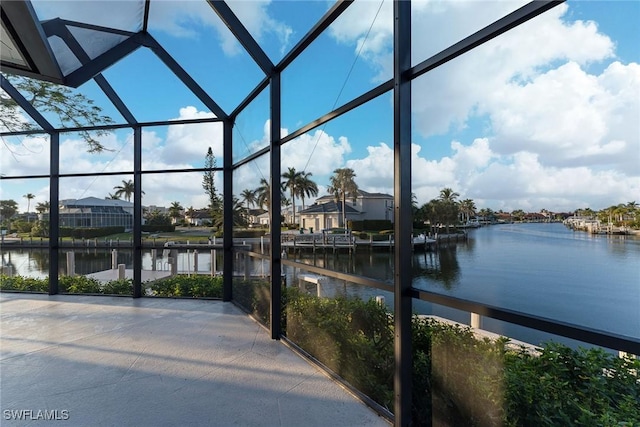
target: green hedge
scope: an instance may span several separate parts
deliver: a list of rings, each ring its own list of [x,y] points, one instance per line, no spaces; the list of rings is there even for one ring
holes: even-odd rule
[[[125,229],[126,228],[118,226],[118,227],[85,228],[60,227],[59,231],[60,237],[84,238],[87,239],[101,237],[110,235],[115,234],[124,233]]]
[[[174,297],[199,297],[222,298],[223,280],[221,276],[214,277],[199,275],[188,276],[184,275],[178,275],[150,283],[145,285],[151,292],[153,296]]]
[[[618,357],[596,348],[575,350],[560,344],[548,343],[537,356],[524,348],[514,350],[507,346],[508,339],[477,339],[470,328],[414,316],[412,324],[413,376],[413,396],[412,415],[414,425],[430,425],[433,419],[444,425],[485,426],[631,426],[640,424],[640,360]],[[343,298],[327,299],[301,293],[296,289],[288,289],[286,335],[317,359],[384,407],[393,409],[393,315],[374,302]]]
[[[180,275],[157,281],[143,284],[144,289],[149,291],[152,296],[175,297],[201,297],[222,298],[222,277],[198,276],[186,276]],[[117,280],[101,283],[95,279],[85,276],[59,276],[59,293],[88,294],[125,295],[133,295],[133,284],[131,279]],[[0,290],[10,291],[49,292],[49,278],[36,278],[17,276],[11,276],[1,275],[0,280]]]
[[[175,225],[154,225],[146,224],[141,226],[141,231],[144,232],[152,233],[169,232],[174,232],[175,230]]]

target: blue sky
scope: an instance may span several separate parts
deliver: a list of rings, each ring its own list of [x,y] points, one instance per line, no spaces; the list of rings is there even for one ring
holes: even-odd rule
[[[640,199],[640,7],[637,1],[570,1],[413,82],[413,189],[421,204],[437,196],[440,188],[451,187],[464,198],[473,198],[478,208],[541,210],[570,210],[588,206],[596,209]],[[358,1],[283,74],[283,135],[391,78],[392,2]],[[149,31],[227,113],[231,111],[264,76],[204,1],[152,2]],[[392,118],[391,94],[387,94],[284,146],[282,167],[310,171],[323,191],[333,170],[339,167],[353,167],[361,189],[393,193]],[[141,48],[103,73],[140,121],[212,116],[151,51]],[[413,3],[413,64],[417,63],[525,3],[516,1],[470,2],[427,1]],[[325,1],[242,1],[229,4],[274,62],[278,61],[331,6]],[[208,124],[150,128],[143,133],[143,167],[151,170],[202,167],[207,147],[212,146],[220,166],[222,161],[221,126]],[[105,137],[105,144],[113,150],[98,156],[87,154],[77,135],[65,135],[61,141],[62,172],[131,171],[132,159],[131,131],[122,130]],[[185,206],[202,207],[207,203],[200,186],[201,174],[151,174],[143,177],[144,205],[166,206],[176,199]],[[1,173],[11,176],[48,172],[46,142],[37,138],[7,138],[1,148]],[[234,160],[267,145],[268,138],[269,97],[266,91],[238,118],[234,132]],[[119,18],[110,8],[123,2],[97,3],[90,9],[77,7],[78,2],[39,2],[35,8],[44,20],[54,10],[65,18],[108,24]],[[104,197],[130,173],[111,177],[64,179],[60,198]],[[47,180],[20,181],[2,181],[0,199],[14,198],[26,211],[26,192],[35,193],[37,202],[48,199]],[[266,157],[241,168],[234,173],[234,193],[258,186],[259,179],[269,173]],[[122,119],[92,82],[79,87],[119,123]]]

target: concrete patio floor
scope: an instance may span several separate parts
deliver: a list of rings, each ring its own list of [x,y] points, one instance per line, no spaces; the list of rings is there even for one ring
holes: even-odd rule
[[[48,425],[41,417],[58,417],[54,425],[96,426],[389,426],[388,422],[280,342],[271,340],[266,331],[232,304],[219,301],[58,295],[54,296],[2,293],[0,299],[0,422],[3,426]],[[11,419],[22,415],[22,420]]]

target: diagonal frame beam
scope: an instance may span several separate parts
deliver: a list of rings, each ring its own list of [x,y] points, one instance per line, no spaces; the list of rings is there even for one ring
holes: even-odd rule
[[[54,128],[44,116],[30,103],[24,97],[9,81],[4,75],[0,74],[0,86],[23,110],[44,130],[50,132],[54,130]]]
[[[80,61],[83,65],[91,62],[91,59],[84,49],[66,25],[61,25],[49,26],[48,35],[57,35],[64,41],[72,52]],[[123,117],[124,117],[128,124],[137,124],[137,121],[131,112],[102,74],[99,74],[94,77],[94,80]]]
[[[140,33],[140,37],[143,45],[151,49],[154,53],[182,82],[205,106],[219,118],[226,119],[228,116],[224,111],[209,95],[179,64],[151,35]]]
[[[338,0],[313,27],[290,51],[277,65],[276,68],[278,71],[282,71],[289,65],[314,41],[352,4],[354,0]]]
[[[409,72],[412,79],[420,76],[425,73],[450,61],[475,48],[500,35],[563,3],[565,0],[537,0],[531,2],[491,24],[446,49],[418,64],[412,68]]]
[[[219,1],[207,0],[207,2],[253,59],[262,70],[266,76],[271,76],[274,71],[274,65],[267,55],[262,49],[246,28],[226,3],[225,1]]]

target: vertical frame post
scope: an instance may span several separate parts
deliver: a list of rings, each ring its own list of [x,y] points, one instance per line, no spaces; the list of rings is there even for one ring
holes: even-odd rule
[[[233,120],[225,120],[223,124],[223,257],[223,301],[231,301],[233,297],[232,289],[233,283],[233,257],[232,253],[233,245],[233,144]]]
[[[59,145],[60,137],[59,132],[49,132],[50,146],[50,175],[49,179],[50,185],[50,191],[49,198],[50,202],[49,217],[49,295],[54,295],[59,293],[59,279],[58,275],[59,269],[59,175],[60,153]]]
[[[271,251],[270,255],[271,271],[271,302],[270,327],[272,339],[279,339],[281,332],[281,278],[282,271],[281,256],[281,197],[280,186],[281,164],[280,130],[281,126],[281,74],[277,72],[271,76],[270,97],[271,116],[270,131],[270,188],[271,192],[270,199]]]
[[[394,288],[395,330],[394,344],[395,360],[394,389],[395,394],[394,409],[395,417],[394,426],[408,426],[412,424],[411,414],[412,398],[412,338],[411,334],[412,306],[411,285],[412,281],[411,264],[412,226],[411,193],[411,80],[407,77],[411,64],[411,1],[394,1],[394,176],[394,198],[395,266]]]
[[[133,298],[138,298],[142,296],[142,239],[141,235],[142,221],[142,178],[141,174],[142,164],[142,130],[140,126],[133,127],[134,133],[134,202],[133,227]]]

